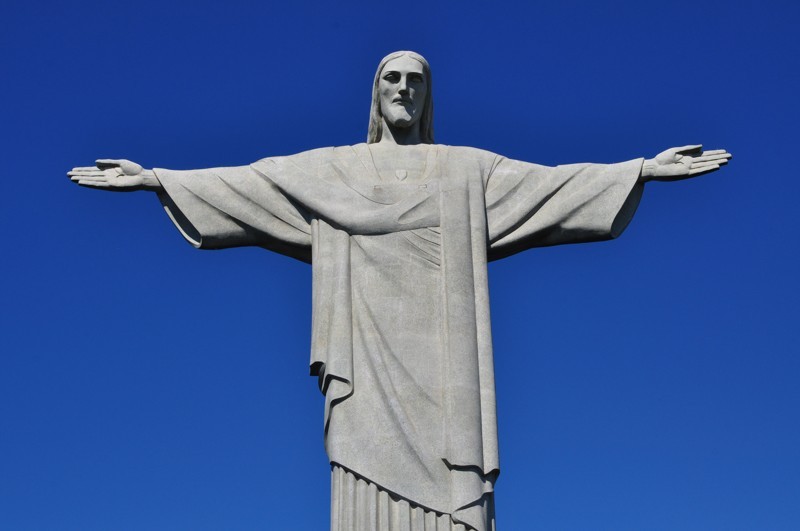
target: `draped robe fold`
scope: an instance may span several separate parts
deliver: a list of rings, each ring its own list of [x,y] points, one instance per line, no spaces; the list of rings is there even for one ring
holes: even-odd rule
[[[643,187],[637,183],[643,160],[606,165],[582,164],[548,167],[512,160],[479,149],[438,145],[412,147],[427,150],[426,171],[414,182],[381,180],[366,143],[263,159],[249,166],[188,171],[154,170],[164,190],[159,199],[185,238],[197,247],[211,249],[252,244],[313,264],[311,371],[325,396],[325,445],[331,462],[424,509],[451,516],[453,521],[480,531],[493,528],[492,494],[499,469],[487,270],[487,262],[533,247],[609,239],[621,234],[636,209]]]

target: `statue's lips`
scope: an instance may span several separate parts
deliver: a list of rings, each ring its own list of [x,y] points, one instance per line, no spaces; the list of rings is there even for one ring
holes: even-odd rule
[[[412,101],[408,100],[395,100],[393,103],[404,105],[412,105]]]

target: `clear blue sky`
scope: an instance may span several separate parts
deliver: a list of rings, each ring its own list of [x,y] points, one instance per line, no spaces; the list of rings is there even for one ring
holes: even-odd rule
[[[145,165],[180,169],[240,164],[317,147],[362,142],[366,135],[371,78],[379,58],[396,49],[417,49],[433,64],[437,140],[544,164],[623,161],[692,142],[735,153],[729,168],[693,181],[649,185],[634,222],[618,241],[529,251],[490,266],[499,409],[502,472],[497,487],[498,525],[504,530],[800,530],[800,362],[798,358],[798,199],[798,4],[794,2],[590,2],[370,3],[229,1],[33,2],[0,5],[0,114],[3,172],[0,343],[0,530],[324,530],[328,524],[329,471],[322,444],[322,397],[309,373],[310,267],[261,250],[197,251],[183,241],[150,194],[107,194],[76,187],[64,173],[102,157],[125,157]]]

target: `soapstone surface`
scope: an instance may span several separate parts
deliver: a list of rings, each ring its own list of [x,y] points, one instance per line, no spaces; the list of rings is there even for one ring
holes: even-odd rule
[[[434,144],[431,74],[427,60],[412,52],[396,52],[381,60],[375,78],[367,143],[308,151],[291,156],[266,158],[245,166],[182,171],[162,169],[149,170],[127,160],[98,159],[96,166],[74,168],[68,175],[80,185],[107,190],[146,190],[155,192],[171,220],[189,243],[203,250],[256,245],[311,264],[313,272],[313,323],[310,367],[325,398],[324,443],[333,468],[332,529],[471,529],[482,531],[495,529],[493,492],[499,468],[487,263],[535,247],[603,240],[619,237],[633,216],[646,181],[672,181],[709,173],[724,165],[731,156],[723,150],[703,151],[700,145],[671,148],[654,157],[613,164],[574,164],[550,167],[510,159],[480,149]]]

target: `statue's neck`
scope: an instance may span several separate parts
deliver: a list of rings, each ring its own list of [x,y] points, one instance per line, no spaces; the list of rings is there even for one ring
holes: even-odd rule
[[[422,143],[420,132],[420,125],[419,120],[410,127],[404,128],[396,127],[388,124],[384,117],[381,138],[379,142],[381,144],[408,145],[416,145]]]

